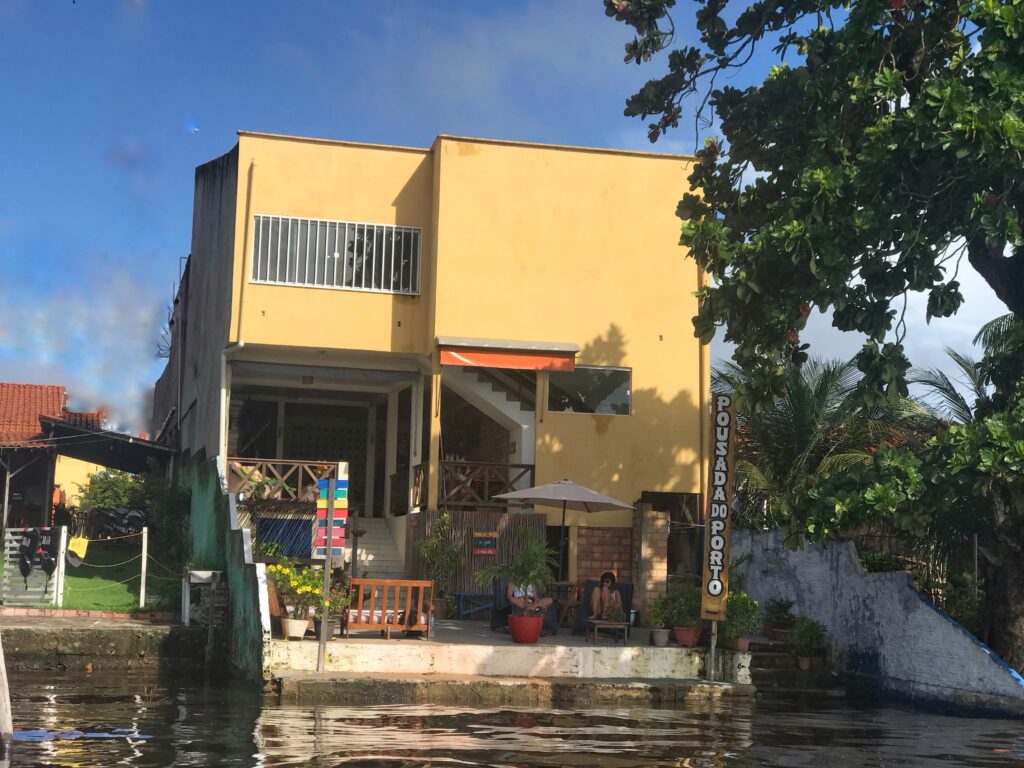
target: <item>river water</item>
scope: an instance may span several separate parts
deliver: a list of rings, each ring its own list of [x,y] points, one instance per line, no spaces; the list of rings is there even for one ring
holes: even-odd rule
[[[698,705],[682,710],[622,708],[556,710],[496,709],[432,706],[281,706],[246,689],[163,680],[143,673],[54,675],[17,673],[10,678],[17,736],[11,763],[17,766],[367,766],[382,768],[459,768],[468,767],[599,766],[605,768],[775,766],[826,768],[901,766],[1024,766],[1024,721],[956,717],[929,713],[903,706],[856,704],[840,698],[759,697],[753,701]]]

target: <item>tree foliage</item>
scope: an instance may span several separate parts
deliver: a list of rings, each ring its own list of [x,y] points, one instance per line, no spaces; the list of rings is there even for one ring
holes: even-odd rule
[[[769,407],[753,411],[738,411],[739,438],[737,444],[737,489],[743,495],[742,516],[749,525],[772,528],[783,526],[800,498],[808,481],[860,464],[870,464],[874,452],[888,445],[918,445],[934,433],[936,425],[926,410],[912,400],[902,399],[894,403],[867,407],[856,396],[856,386],[861,376],[852,362],[812,360],[801,366],[787,364],[784,379],[784,394]],[[727,364],[713,371],[713,385],[734,392],[747,382],[747,376],[737,365]]]
[[[78,486],[81,493],[80,500],[82,507],[86,509],[127,507],[136,508],[143,506],[142,482],[135,476],[123,471],[114,469],[105,469],[88,476],[87,484]]]
[[[668,52],[668,73],[649,82],[627,101],[626,115],[657,118],[648,130],[652,141],[679,124],[686,102],[699,114],[710,105],[725,141],[709,139],[697,153],[689,192],[679,202],[683,244],[712,279],[694,321],[696,335],[707,342],[721,325],[747,378],[738,394],[751,406],[766,406],[785,389],[786,363],[807,359],[799,334],[812,307],[832,310],[835,327],[864,334],[865,343],[855,362],[862,373],[860,395],[868,404],[894,403],[907,394],[908,363],[902,344],[906,293],[926,292],[928,319],[953,315],[963,302],[958,275],[965,258],[1017,317],[1024,317],[1024,7],[1020,0],[757,0],[743,7],[725,0],[697,0],[695,44]],[[626,60],[639,63],[673,46],[672,0],[605,0],[606,14],[634,27],[639,35],[626,46]],[[773,46],[788,62],[771,68],[760,85],[742,89],[720,84],[719,76],[747,63],[757,47]],[[998,376],[1001,370],[984,368],[985,376]]]
[[[791,533],[816,539],[832,536],[836,530],[879,524],[911,535],[948,543],[965,542],[977,534],[986,582],[983,624],[988,641],[1012,665],[1024,670],[1024,583],[1019,576],[1024,554],[1024,383],[1012,396],[1005,411],[951,426],[914,451],[891,449],[880,451],[871,463],[853,467],[844,472],[808,481],[801,499],[788,522]]]

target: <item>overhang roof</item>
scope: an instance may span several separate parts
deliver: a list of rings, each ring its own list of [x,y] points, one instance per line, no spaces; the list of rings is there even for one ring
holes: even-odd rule
[[[59,417],[64,413],[65,397],[65,388],[61,385],[23,384],[0,382],[0,447],[44,447],[40,442],[40,416]]]
[[[508,351],[533,352],[570,353],[574,354],[579,352],[580,348],[577,344],[558,342],[548,342],[447,336],[436,336],[436,342],[439,347],[455,347],[471,349],[490,349]]]
[[[86,426],[79,426],[61,419],[42,417],[40,421],[52,446],[59,454],[84,461],[137,474],[147,471],[151,460],[155,460],[163,466],[176,454],[173,448],[130,435]]]

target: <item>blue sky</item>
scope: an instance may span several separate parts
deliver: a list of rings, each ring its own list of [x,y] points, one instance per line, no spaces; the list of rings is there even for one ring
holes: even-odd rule
[[[148,392],[163,366],[154,352],[182,259],[190,251],[193,168],[231,148],[240,129],[427,147],[437,133],[637,149],[649,148],[642,123],[622,117],[623,100],[648,78],[660,74],[662,63],[625,66],[621,55],[630,30],[604,17],[601,0],[425,3],[256,0],[234,3],[205,0],[1,0],[0,5],[0,87],[5,99],[0,131],[0,380],[67,384],[73,407],[91,409],[105,403],[119,424],[145,429]],[[920,320],[913,317],[909,347],[915,363],[938,365],[944,344],[965,348],[978,325],[1005,310],[973,274],[968,279],[968,303],[960,317],[916,335]],[[839,340],[819,321],[806,334],[826,354],[852,354],[862,342],[854,336]],[[659,151],[693,151],[692,129],[686,126],[658,144]],[[755,78],[768,61],[758,58],[734,83]],[[675,19],[682,30],[690,24],[683,5]]]

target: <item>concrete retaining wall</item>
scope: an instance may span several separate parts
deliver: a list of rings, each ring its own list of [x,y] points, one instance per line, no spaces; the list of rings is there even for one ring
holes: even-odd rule
[[[366,675],[475,675],[491,677],[514,677],[691,680],[703,678],[706,652],[702,649],[664,648],[629,646],[480,645],[417,641],[392,641],[388,643],[333,641],[328,645],[325,663],[326,671]],[[273,640],[271,644],[271,665],[274,671],[310,672],[316,670],[317,642]],[[750,684],[750,653],[720,651],[716,660],[717,680],[742,684]]]
[[[749,553],[750,559],[735,569],[744,580],[746,591],[759,601],[782,599],[794,602],[794,612],[816,619],[828,628],[837,669],[877,681],[882,689],[914,700],[969,707],[973,709],[1024,714],[1024,680],[989,649],[917,591],[907,573],[866,573],[851,542],[808,546],[791,552],[784,547],[782,533],[736,530],[731,545],[733,562]]]

